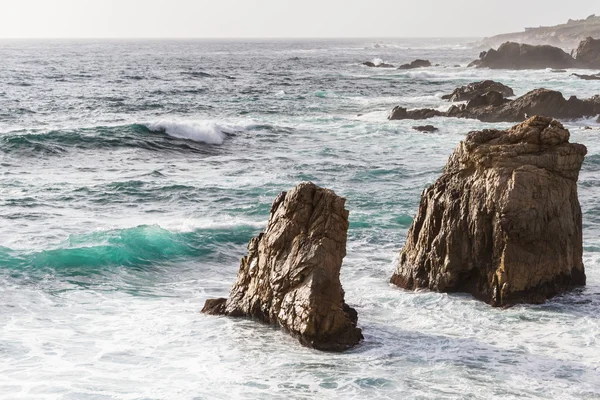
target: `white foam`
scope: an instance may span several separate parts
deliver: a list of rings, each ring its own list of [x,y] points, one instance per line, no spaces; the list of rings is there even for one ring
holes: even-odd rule
[[[233,125],[229,125],[209,120],[187,121],[183,122],[168,120],[161,120],[157,122],[143,123],[147,128],[155,132],[163,132],[170,136],[182,139],[186,139],[198,142],[209,144],[221,145],[224,141],[228,133],[243,131],[243,127]]]

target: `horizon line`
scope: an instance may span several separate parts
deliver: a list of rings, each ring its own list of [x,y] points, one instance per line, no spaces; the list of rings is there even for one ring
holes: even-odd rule
[[[378,40],[387,39],[481,39],[486,36],[313,36],[304,36],[300,37],[292,36],[235,37],[234,36],[214,37],[161,37],[143,36],[137,37],[133,36],[115,37],[57,37],[0,37],[0,40],[307,40],[330,39],[339,39],[343,40],[360,39]]]

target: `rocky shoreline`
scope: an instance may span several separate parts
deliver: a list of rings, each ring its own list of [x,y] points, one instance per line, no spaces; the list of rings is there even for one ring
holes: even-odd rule
[[[406,290],[426,289],[438,292],[466,293],[495,307],[508,307],[522,303],[537,304],[586,283],[583,255],[582,214],[577,191],[577,181],[587,150],[583,145],[569,142],[570,134],[559,121],[600,116],[600,94],[584,100],[571,95],[567,100],[559,91],[539,88],[515,98],[515,90],[499,81],[484,80],[459,87],[441,98],[453,104],[445,111],[431,108],[411,109],[397,105],[389,114],[388,120],[421,120],[437,117],[474,119],[484,122],[512,122],[518,124],[507,130],[486,129],[468,133],[450,157],[440,177],[423,192],[417,213],[410,227],[390,283]],[[347,304],[340,280],[340,272],[345,255],[349,225],[345,199],[310,182],[304,182],[274,199],[266,229],[248,243],[248,255],[242,258],[236,280],[227,298],[208,299],[202,311],[206,314],[248,318],[279,327],[298,339],[301,344],[318,350],[341,352],[358,345],[364,338],[358,324],[358,312]],[[508,42],[480,54],[480,58],[468,66],[479,68],[520,70],[546,68],[564,72],[571,68],[596,68],[600,66],[600,41],[588,38],[571,54],[550,45],[536,46]],[[381,61],[361,63],[365,67],[403,70],[431,67],[429,60],[417,60],[399,67]],[[415,131],[433,133],[439,130],[433,125],[412,126]],[[572,74],[586,80],[600,79],[596,75]]]

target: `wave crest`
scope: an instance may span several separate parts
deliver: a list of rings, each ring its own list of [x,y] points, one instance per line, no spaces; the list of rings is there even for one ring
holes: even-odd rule
[[[160,120],[162,121],[142,124],[152,132],[157,132],[164,133],[175,138],[192,140],[193,141],[216,145],[221,145],[227,136],[236,133],[243,132],[244,128],[239,126],[223,124],[208,120],[182,122],[169,120]]]

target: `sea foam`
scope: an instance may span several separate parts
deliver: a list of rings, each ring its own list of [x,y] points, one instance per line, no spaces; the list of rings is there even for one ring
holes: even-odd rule
[[[161,132],[173,137],[182,139],[186,139],[198,142],[202,142],[207,144],[222,145],[228,134],[243,131],[243,127],[224,124],[209,120],[189,121],[182,122],[169,120],[160,120],[160,121],[142,124],[150,130],[154,132]]]

